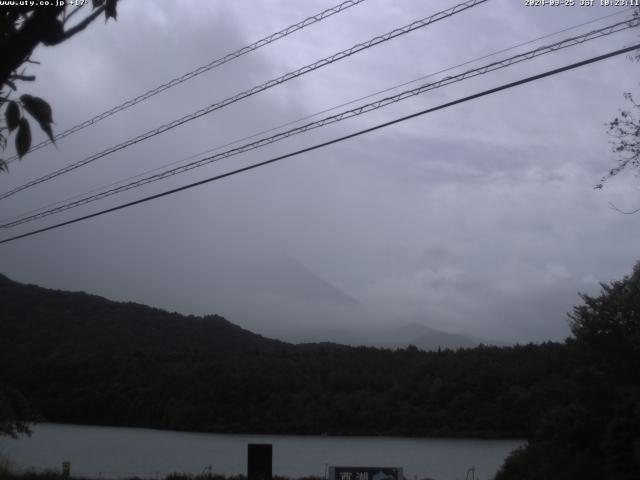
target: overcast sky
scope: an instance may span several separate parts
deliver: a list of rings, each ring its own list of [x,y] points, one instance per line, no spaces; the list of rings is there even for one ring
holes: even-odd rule
[[[609,208],[610,201],[624,210],[640,207],[639,181],[631,171],[609,181],[601,192],[592,188],[615,163],[605,126],[625,104],[624,91],[638,91],[638,65],[621,56],[434,113],[272,165],[125,210],[0,246],[0,272],[15,280],[64,290],[81,290],[119,300],[133,301],[190,314],[220,313],[241,326],[266,335],[322,340],[320,330],[418,322],[448,331],[518,342],[558,340],[568,336],[566,312],[579,301],[578,292],[597,292],[598,283],[627,275],[639,256],[640,215],[625,216]],[[6,219],[375,92],[611,13],[621,14],[424,80],[433,80],[624,19],[630,12],[617,7],[526,7],[523,0],[493,0],[249,98],[0,202],[0,218]],[[99,22],[61,46],[39,49],[34,56],[42,64],[29,66],[38,81],[20,85],[20,92],[41,96],[51,103],[58,132],[175,77],[337,3],[330,1],[121,1],[117,22]],[[457,1],[368,0],[357,6],[183,84],[11,165],[10,174],[0,177],[0,191],[7,190],[146,131],[372,37],[454,5]],[[632,44],[639,39],[634,29],[431,92],[386,109],[334,125],[34,223],[2,232],[2,238],[91,212],[298,149],[513,80]]]

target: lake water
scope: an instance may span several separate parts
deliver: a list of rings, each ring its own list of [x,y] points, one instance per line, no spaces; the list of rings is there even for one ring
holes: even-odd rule
[[[475,466],[476,479],[485,480],[491,479],[508,454],[525,442],[516,440],[416,439],[412,438],[214,434],[190,433],[145,429],[45,424],[34,426],[32,437],[15,440],[0,436],[0,455],[8,458],[20,469],[60,469],[63,461],[70,461],[72,475],[108,478],[138,475],[144,477],[160,478],[171,472],[201,473],[210,465],[212,472],[228,475],[246,473],[247,443],[269,443],[273,445],[273,475],[296,477],[309,475],[324,476],[326,465],[381,466],[402,467],[408,479],[429,477],[438,480],[464,480],[468,468]]]

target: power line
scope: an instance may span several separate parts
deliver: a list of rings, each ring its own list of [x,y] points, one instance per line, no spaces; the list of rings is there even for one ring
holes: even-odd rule
[[[0,241],[0,245],[6,243],[38,234],[133,206],[186,190],[254,169],[334,144],[399,123],[430,113],[472,100],[567,71],[623,54],[640,48],[640,43],[635,45],[617,50],[598,56],[548,71],[516,81],[505,84],[468,96],[386,122],[343,136],[254,164],[166,191],[70,220],[15,236]]]
[[[164,91],[251,52],[270,44],[306,27],[321,21],[329,17],[361,3],[366,0],[347,0],[333,7],[308,17],[301,21],[228,54],[158,86],[142,94],[128,100],[112,108],[74,126],[54,136],[55,141],[70,135],[101,121],[121,111],[131,107]],[[54,143],[47,139],[30,148],[29,153]],[[18,155],[14,155],[5,162],[10,163],[19,159]]]
[[[19,218],[24,218],[32,214],[76,199],[146,175],[160,170],[239,143],[318,116],[348,105],[409,85],[481,60],[495,56],[536,42],[569,31],[615,16],[634,10],[634,6],[626,9],[609,14],[544,35],[464,62],[381,90],[366,95],[320,111],[252,134],[185,157],[181,159],[102,186],[93,189],[43,206],[20,214],[5,218],[0,220],[5,224]],[[1,228],[10,225],[0,225]]]
[[[248,97],[348,57],[359,52],[454,15],[488,1],[489,0],[468,0],[460,4],[386,33],[354,46],[262,84],[175,120],[117,145],[109,148],[70,165],[33,180],[0,195],[0,200],[6,198],[26,189],[81,167],[98,159],[162,133]]]
[[[233,156],[318,128],[370,112],[444,86],[498,70],[544,55],[631,28],[640,25],[640,19],[631,19],[544,46],[455,75],[402,92],[310,123],[207,157],[191,163],[108,190],[35,214],[0,224],[0,228],[9,228],[33,221],[130,190],[172,176]]]

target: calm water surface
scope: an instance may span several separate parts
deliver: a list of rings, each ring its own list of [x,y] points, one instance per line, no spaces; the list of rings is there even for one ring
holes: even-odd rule
[[[464,480],[468,467],[475,466],[477,479],[486,480],[491,479],[507,455],[525,442],[516,440],[417,439],[410,438],[259,435],[205,434],[144,429],[45,424],[35,426],[33,437],[16,440],[0,437],[0,455],[7,457],[19,468],[50,469],[59,470],[63,461],[71,462],[72,475],[112,478],[135,474],[160,478],[171,472],[200,473],[209,465],[214,473],[230,474],[246,474],[246,443],[273,443],[273,471],[275,475],[298,477],[309,475],[324,476],[325,465],[384,466],[402,466],[407,479],[430,477],[436,480]]]

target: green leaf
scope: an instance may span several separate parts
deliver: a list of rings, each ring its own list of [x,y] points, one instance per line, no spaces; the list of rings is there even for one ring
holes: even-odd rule
[[[52,116],[52,110],[49,104],[41,98],[25,94],[20,97],[20,100],[24,107],[41,125],[53,123]]]
[[[50,140],[55,144],[54,140],[51,125],[53,123],[52,116],[52,111],[50,105],[44,100],[40,98],[25,94],[20,97],[20,99],[24,107],[38,122],[41,128],[48,136]]]
[[[49,138],[51,142],[55,144],[55,140],[53,134],[51,126],[51,124],[42,124],[41,122],[40,126],[42,130],[46,133]]]
[[[105,7],[105,20],[108,20],[110,18],[114,18],[114,20],[117,20],[117,12],[116,10],[117,0],[106,0]]]
[[[20,120],[20,113],[19,108],[17,103],[13,101],[10,101],[5,112],[5,117],[8,129],[12,131],[17,128]]]
[[[30,127],[28,121],[24,117],[20,119],[19,126],[15,141],[17,154],[21,158],[27,153],[31,145],[31,136]]]

